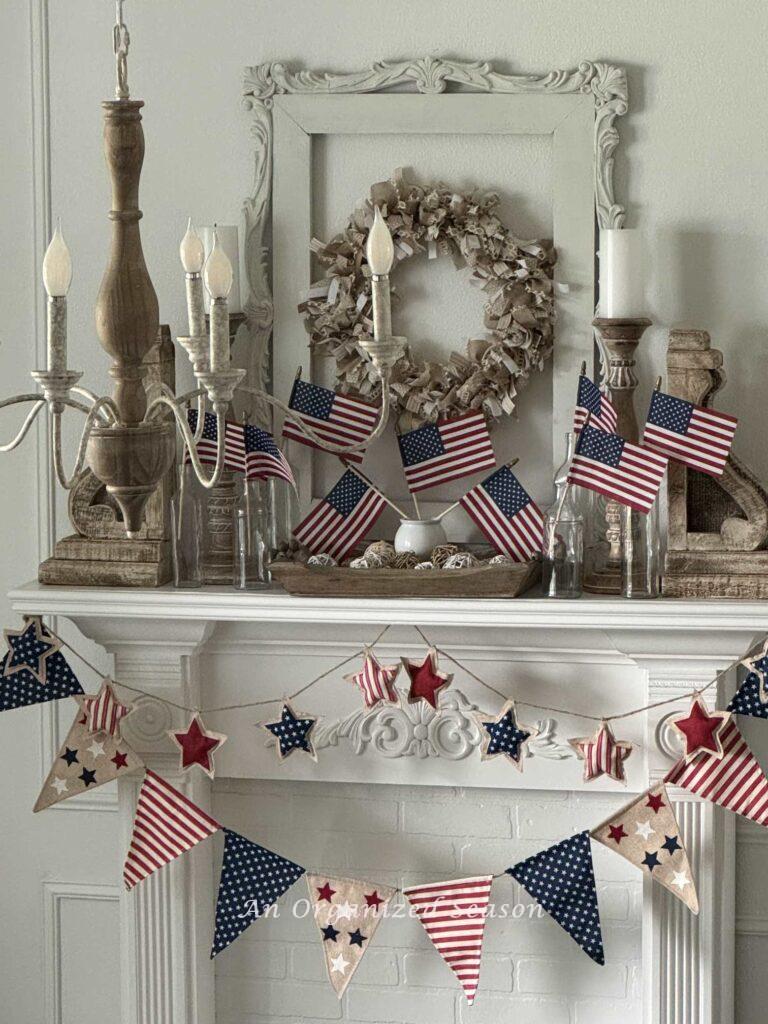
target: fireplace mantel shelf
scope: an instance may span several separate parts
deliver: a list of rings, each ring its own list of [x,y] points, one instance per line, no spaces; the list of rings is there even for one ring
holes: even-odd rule
[[[475,599],[399,599],[296,598],[276,588],[263,592],[239,593],[225,587],[180,591],[170,587],[146,590],[100,588],[54,587],[30,583],[10,592],[9,600],[18,613],[135,619],[190,620],[218,622],[391,624],[477,628],[508,628],[597,630],[702,634],[711,631],[740,635],[768,630],[768,602],[708,600],[689,601],[677,600],[632,601],[585,597],[579,600],[552,601],[534,597],[511,600]]]

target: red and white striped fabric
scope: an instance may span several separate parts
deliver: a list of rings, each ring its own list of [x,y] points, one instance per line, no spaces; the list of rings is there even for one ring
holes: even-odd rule
[[[402,664],[382,666],[372,652],[366,650],[363,667],[359,672],[344,677],[349,681],[354,683],[360,690],[363,696],[366,708],[371,708],[382,701],[392,703],[397,703],[398,698],[394,683]]]
[[[649,512],[657,497],[668,463],[666,458],[644,447],[625,440],[616,434],[603,431],[586,424],[581,431],[567,478],[569,482],[595,491],[643,513]]]
[[[313,553],[327,553],[339,561],[343,559],[374,524],[386,506],[386,500],[376,488],[363,479],[353,470],[349,469],[343,475],[328,495],[314,507],[301,523],[294,530],[294,537]]]
[[[406,480],[411,493],[416,493],[439,484],[464,477],[495,466],[496,462],[485,416],[481,411],[472,411],[458,417],[420,427],[399,436],[398,442]]]
[[[725,756],[721,758],[715,754],[705,753],[686,764],[683,759],[672,768],[663,781],[679,786],[708,800],[764,826],[768,825],[768,779],[732,718],[720,736]]]
[[[86,717],[86,727],[90,733],[105,732],[114,737],[119,736],[119,723],[131,711],[133,706],[121,703],[115,694],[109,682],[105,681],[96,696],[85,697],[82,704]]]
[[[123,875],[126,888],[130,889],[150,875],[219,830],[222,826],[151,770],[147,770],[139,795],[130,846],[126,858]]]
[[[469,1003],[473,1002],[478,985],[484,928],[493,876],[485,875],[405,888],[404,893],[413,907],[432,942],[459,979]]]
[[[490,476],[468,491],[460,501],[461,505],[498,551],[519,562],[529,561],[542,551],[544,522],[541,512],[508,466],[502,466]]]

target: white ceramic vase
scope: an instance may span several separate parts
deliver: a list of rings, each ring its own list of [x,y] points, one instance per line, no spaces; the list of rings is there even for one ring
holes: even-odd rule
[[[394,539],[394,547],[398,554],[411,552],[422,558],[428,558],[434,548],[447,542],[447,538],[441,522],[435,519],[429,520],[418,520],[402,519]]]

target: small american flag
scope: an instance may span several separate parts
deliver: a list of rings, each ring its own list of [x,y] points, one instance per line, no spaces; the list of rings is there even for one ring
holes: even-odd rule
[[[375,428],[380,410],[376,407],[356,396],[339,394],[333,390],[296,379],[288,405],[323,440],[338,445],[358,444],[366,440]],[[283,429],[283,437],[314,448],[320,447],[303,433],[297,425],[290,420],[286,420]],[[341,456],[342,460],[360,464],[363,460],[364,449]]]
[[[237,472],[244,472],[244,463],[245,447],[241,425],[233,422],[225,422],[224,468]],[[206,412],[204,416],[203,430],[196,446],[198,457],[202,463],[215,465],[217,452],[217,418],[215,414]],[[193,433],[197,430],[198,414],[196,410],[188,409],[187,414],[189,426]],[[185,455],[185,462],[189,461],[189,451]]]
[[[147,770],[139,795],[131,841],[124,868],[124,881],[127,889],[133,888],[136,884],[219,830],[221,826],[182,794],[151,770]]]
[[[284,455],[277,446],[272,434],[261,428],[247,423],[243,428],[245,448],[245,474],[247,479],[266,479],[270,477],[282,478],[295,487],[295,482],[291,468]]]
[[[604,432],[587,424],[581,432],[568,476],[568,481],[600,493],[638,511],[647,513],[651,508],[657,496],[668,462],[666,458],[653,452],[642,446],[630,442],[613,433]]]
[[[484,415],[478,411],[472,411],[457,418],[445,420],[436,424],[428,424],[399,436],[398,441],[406,478],[410,492],[415,493],[449,481],[469,475],[496,465],[493,449]]]
[[[541,512],[508,466],[503,466],[465,494],[461,501],[462,506],[496,549],[516,561],[528,561],[541,551],[543,539],[543,518]]]
[[[738,420],[731,415],[700,406],[657,390],[653,394],[643,437],[644,445],[692,468],[714,476],[721,476],[728,458]]]
[[[682,758],[664,778],[664,782],[679,786],[729,810],[742,815],[763,826],[768,826],[768,779],[753,753],[742,736],[735,722],[731,720],[722,731],[720,738],[725,755],[720,759],[717,754],[705,752],[688,763]]]
[[[455,973],[463,988],[469,1005],[473,1003],[478,985],[484,928],[493,876],[488,875],[410,887],[403,890],[437,950]]]
[[[588,415],[591,425],[607,432],[614,432],[618,421],[618,415],[617,411],[606,395],[601,390],[586,374],[582,373],[579,377],[576,408],[574,418],[574,431],[579,434]]]
[[[345,557],[372,526],[386,506],[386,500],[375,487],[365,481],[353,470],[348,469],[327,496],[313,508],[309,514],[294,530],[294,537],[314,553],[327,553],[339,561]]]

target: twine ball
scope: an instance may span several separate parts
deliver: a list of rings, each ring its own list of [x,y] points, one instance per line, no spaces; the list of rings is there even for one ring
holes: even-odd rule
[[[388,541],[381,540],[371,543],[366,549],[363,557],[368,558],[372,566],[377,567],[384,567],[392,565],[396,558],[396,552],[394,546]]]
[[[376,567],[372,563],[368,556],[364,555],[355,558],[350,561],[349,566],[352,569],[368,569]]]
[[[433,550],[431,556],[431,561],[436,568],[444,568],[448,559],[459,552],[459,548],[457,544],[448,543],[437,546]]]
[[[432,561],[426,561],[417,563],[414,567],[414,571],[434,570],[436,567]]]
[[[514,564],[512,559],[508,555],[502,554],[497,554],[497,555],[489,559],[488,565],[495,565],[499,566],[504,565],[510,565]]]
[[[464,551],[452,555],[444,562],[443,567],[446,570],[470,568],[477,565],[477,560],[474,555],[469,552]]]
[[[411,570],[417,568],[419,564],[419,557],[413,552],[404,552],[397,555],[391,564],[391,568],[396,569],[404,569]]]
[[[310,556],[307,561],[307,565],[318,567],[334,567],[338,565],[337,561],[330,555],[326,553],[321,553]]]

